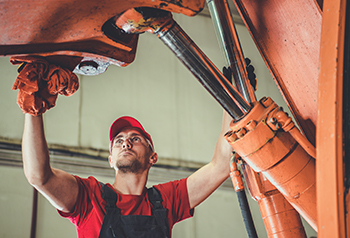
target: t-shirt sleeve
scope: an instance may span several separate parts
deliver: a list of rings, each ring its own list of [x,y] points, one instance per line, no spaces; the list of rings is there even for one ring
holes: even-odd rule
[[[84,179],[77,176],[75,176],[76,179],[78,183],[79,189],[77,200],[74,209],[74,211],[70,213],[66,213],[58,210],[59,214],[63,217],[67,218],[74,224],[79,226],[79,223],[83,222],[84,219],[88,216],[92,209],[91,198],[90,200],[91,192],[91,188],[94,187],[99,186],[95,183],[99,183],[92,177],[87,178],[89,179]]]
[[[194,213],[194,209],[190,209],[188,193],[187,188],[187,178],[182,179],[154,186],[161,192],[163,200],[163,207],[166,207],[169,211],[168,218],[172,220],[168,223],[172,226],[172,225],[182,220],[192,217]]]

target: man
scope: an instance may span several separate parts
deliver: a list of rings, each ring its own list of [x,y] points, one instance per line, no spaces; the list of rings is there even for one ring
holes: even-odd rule
[[[47,145],[44,133],[42,116],[33,116],[25,113],[25,123],[22,144],[24,171],[29,183],[45,196],[58,210],[61,215],[70,219],[77,227],[78,237],[171,237],[171,230],[174,224],[193,215],[193,209],[204,200],[229,177],[229,165],[232,148],[224,138],[224,134],[229,130],[228,126],[231,119],[225,112],[222,127],[211,162],[198,170],[187,178],[180,180],[158,185],[153,189],[149,191],[145,188],[147,181],[149,169],[157,162],[158,157],[154,149],[151,137],[137,120],[131,117],[121,117],[114,122],[110,129],[110,150],[109,163],[111,167],[115,169],[115,179],[113,184],[102,184],[92,177],[85,179],[70,174],[59,169],[51,168]]]

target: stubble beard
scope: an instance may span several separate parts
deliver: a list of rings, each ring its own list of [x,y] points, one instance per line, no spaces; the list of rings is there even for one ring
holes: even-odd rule
[[[141,163],[140,161],[135,158],[130,161],[117,161],[116,166],[117,170],[125,174],[127,173],[131,173],[138,174],[142,172],[146,169],[146,165]]]

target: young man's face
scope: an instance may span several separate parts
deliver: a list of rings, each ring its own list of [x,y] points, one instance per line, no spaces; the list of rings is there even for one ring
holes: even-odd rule
[[[133,128],[126,128],[121,131],[113,140],[111,150],[111,154],[109,158],[110,166],[123,173],[140,173],[150,168],[153,163],[152,158],[155,154],[150,148],[149,142],[146,139],[137,129]]]

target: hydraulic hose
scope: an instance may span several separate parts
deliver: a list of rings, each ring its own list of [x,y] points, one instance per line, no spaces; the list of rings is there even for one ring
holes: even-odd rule
[[[246,229],[247,233],[249,238],[256,238],[258,237],[252,217],[245,190],[240,191],[236,192],[240,207],[242,216]]]
[[[230,175],[234,189],[235,189],[239,203],[240,208],[243,219],[246,229],[249,238],[258,238],[257,234],[253,220],[250,209],[249,205],[245,191],[243,182],[241,174],[237,167],[236,158],[237,160],[237,154],[235,154],[232,159],[231,162],[231,170]]]

